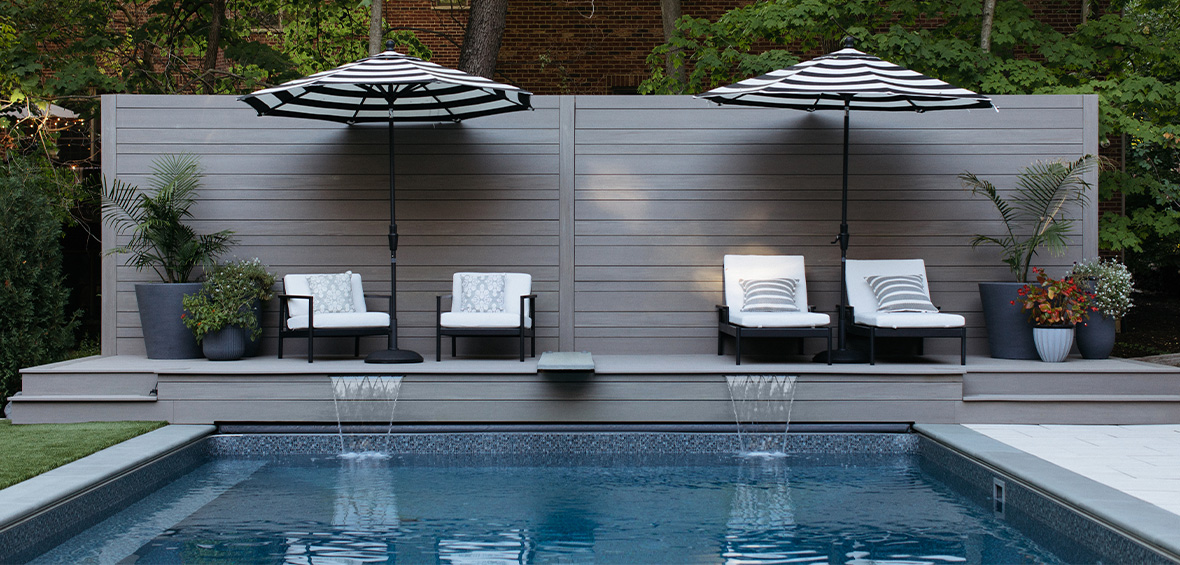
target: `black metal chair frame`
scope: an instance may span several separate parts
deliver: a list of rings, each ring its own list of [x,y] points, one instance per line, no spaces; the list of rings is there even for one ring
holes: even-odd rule
[[[961,342],[961,365],[966,365],[967,336],[966,327],[942,328],[938,327],[890,328],[872,326],[854,322],[853,307],[849,306],[846,309],[848,318],[846,326],[849,333],[862,336],[867,336],[869,341],[869,359],[870,365],[875,365],[876,341],[877,337],[890,338],[894,337],[903,338],[919,338],[918,351],[919,356],[924,354],[924,338],[959,338]]]
[[[520,295],[520,315],[518,327],[508,328],[488,328],[466,327],[459,328],[443,327],[441,323],[443,298],[454,300],[452,294],[436,296],[436,361],[441,361],[441,345],[443,335],[450,336],[452,357],[456,357],[456,337],[519,337],[519,356],[522,363],[525,359],[525,337],[529,338],[532,357],[536,357],[535,334],[536,321],[535,308],[536,294]],[[531,321],[531,326],[526,326],[526,300],[528,309],[527,319]]]
[[[280,309],[279,318],[279,336],[277,357],[281,359],[283,355],[283,344],[285,338],[307,338],[307,358],[309,363],[313,363],[314,349],[314,341],[316,337],[354,337],[354,356],[360,357],[360,338],[366,336],[383,335],[387,336],[387,347],[392,345],[392,337],[390,327],[320,328],[314,328],[314,297],[306,295],[277,294]],[[308,299],[308,328],[302,329],[291,329],[287,326],[289,315],[288,299]],[[378,295],[364,294],[364,298],[384,298],[392,304],[390,295]]]
[[[832,349],[832,330],[831,326],[815,327],[778,327],[754,328],[736,325],[729,321],[729,306],[723,305],[718,305],[718,355],[724,355],[725,335],[735,337],[736,355],[736,364],[741,365],[742,345],[743,337],[758,338],[800,338],[799,346],[799,353],[803,354],[803,345],[802,338],[815,337],[824,337],[827,341],[827,351]],[[827,365],[831,365],[830,358]]]

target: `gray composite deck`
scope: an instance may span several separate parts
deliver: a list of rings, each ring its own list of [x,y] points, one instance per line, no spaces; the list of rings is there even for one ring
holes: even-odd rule
[[[453,272],[473,270],[529,272],[538,295],[538,350],[590,351],[596,354],[707,354],[715,349],[715,305],[721,301],[721,260],[726,253],[799,254],[806,257],[811,303],[830,313],[838,301],[839,249],[830,243],[838,230],[842,122],[839,113],[720,107],[685,96],[537,96],[534,110],[449,124],[398,126],[399,317],[403,347],[433,356],[434,295],[448,293]],[[231,96],[160,96],[103,96],[103,175],[143,186],[153,160],[163,153],[190,152],[200,156],[206,175],[194,223],[200,231],[235,229],[241,241],[236,257],[257,257],[280,273],[359,271],[372,293],[388,290],[387,212],[388,184],[385,127],[351,126],[285,118],[262,118]],[[1007,187],[1017,170],[1037,159],[1070,158],[1097,151],[1097,97],[1079,96],[996,96],[999,110],[931,112],[923,114],[857,112],[852,115],[850,198],[851,259],[924,258],[936,304],[967,317],[971,353],[985,352],[985,335],[976,282],[1011,279],[996,250],[968,246],[974,233],[998,234],[1002,228],[990,203],[963,190],[956,175],[968,170]],[[109,356],[144,353],[133,284],[153,278],[106,258],[103,279],[103,352]],[[1039,258],[1042,265],[1058,270],[1097,253],[1097,207],[1069,211],[1084,222],[1065,256]],[[499,353],[513,347],[506,341],[468,340],[460,345],[467,354]],[[277,308],[271,303],[264,317],[265,351],[273,351]],[[930,351],[950,354],[958,346],[948,340],[931,340]],[[303,344],[291,341],[291,356],[298,356]],[[107,248],[115,241],[109,230],[103,233]],[[348,346],[322,342],[325,351]]]
[[[735,367],[732,355],[595,355],[596,372],[591,376],[538,374],[535,360],[463,359],[408,365],[369,365],[355,359],[323,359],[309,365],[305,360],[262,357],[230,362],[195,360],[151,360],[135,355],[87,358],[24,370],[23,395],[14,398],[14,423],[142,419],[191,424],[244,422],[335,423],[331,376],[403,376],[394,419],[400,423],[731,423],[735,417],[725,376],[767,374],[797,376],[793,422],[1145,424],[1180,422],[1180,368],[1123,360],[1086,361],[1074,358],[1059,364],[971,357],[964,368],[953,355],[867,365],[826,365],[807,362],[767,363],[751,359]]]

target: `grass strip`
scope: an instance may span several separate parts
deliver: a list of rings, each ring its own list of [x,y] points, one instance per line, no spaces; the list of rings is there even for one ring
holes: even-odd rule
[[[8,420],[0,420],[0,488],[7,487],[129,439],[164,426],[166,422],[125,421],[121,422],[95,422],[71,424],[34,424],[14,425]]]

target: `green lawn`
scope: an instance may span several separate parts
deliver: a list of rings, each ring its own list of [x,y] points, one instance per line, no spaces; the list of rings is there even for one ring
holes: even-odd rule
[[[74,424],[38,424],[14,425],[8,420],[0,420],[0,488],[4,488],[134,437],[164,426],[167,422],[98,422]]]

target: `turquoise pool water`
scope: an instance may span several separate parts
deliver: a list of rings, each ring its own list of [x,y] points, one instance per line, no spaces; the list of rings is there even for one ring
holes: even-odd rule
[[[37,559],[42,563],[535,563],[930,563],[1058,563],[1062,561],[974,503],[921,472],[915,455],[804,455],[767,459],[726,456],[614,456],[570,457],[510,456],[495,457],[427,456],[343,460],[335,457],[289,456],[265,459],[216,459]]]

